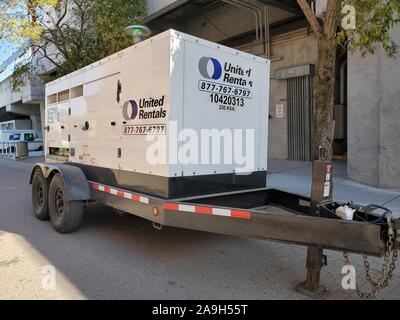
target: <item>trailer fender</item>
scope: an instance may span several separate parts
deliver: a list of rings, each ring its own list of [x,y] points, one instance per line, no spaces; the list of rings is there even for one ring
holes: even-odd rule
[[[70,201],[89,200],[91,199],[91,194],[89,184],[85,175],[81,169],[77,167],[71,165],[61,164],[54,164],[36,163],[31,171],[30,180],[30,185],[32,182],[33,176],[36,170],[41,170],[41,171],[46,179],[50,179],[54,174],[59,173],[63,178],[65,182],[68,192],[68,197]]]

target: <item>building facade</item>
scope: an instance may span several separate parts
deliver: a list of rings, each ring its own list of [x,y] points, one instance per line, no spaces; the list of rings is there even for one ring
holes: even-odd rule
[[[24,129],[32,129],[37,131],[41,138],[43,134],[42,122],[41,120],[44,115],[44,84],[34,75],[29,75],[23,85],[14,90],[12,83],[12,73],[15,64],[20,62],[29,56],[29,48],[23,48],[13,53],[9,58],[0,65],[0,123],[6,124],[11,120],[24,120]]]

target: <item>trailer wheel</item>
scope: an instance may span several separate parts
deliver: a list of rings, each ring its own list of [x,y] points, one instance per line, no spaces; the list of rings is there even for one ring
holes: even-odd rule
[[[41,220],[47,220],[50,218],[48,204],[48,195],[49,183],[45,178],[40,170],[36,170],[32,179],[32,200],[33,210],[36,217]]]
[[[63,233],[68,233],[73,232],[77,230],[81,222],[83,214],[83,201],[69,201],[68,198],[67,189],[63,179],[60,174],[55,174],[52,179],[49,189],[49,206],[50,218],[53,226],[58,232]]]

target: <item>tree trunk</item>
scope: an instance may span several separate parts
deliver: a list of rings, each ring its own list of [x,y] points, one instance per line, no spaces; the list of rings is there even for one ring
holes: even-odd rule
[[[334,98],[335,76],[336,52],[336,41],[326,36],[322,36],[318,38],[318,55],[319,59],[317,69],[315,80],[315,105],[313,126],[312,135],[312,158],[315,160],[332,160],[332,145],[334,137],[334,125],[333,116]]]

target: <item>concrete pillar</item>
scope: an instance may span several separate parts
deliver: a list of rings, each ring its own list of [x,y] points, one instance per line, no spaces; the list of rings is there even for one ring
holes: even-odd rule
[[[30,117],[32,126],[32,130],[38,131],[39,137],[42,137],[42,131],[41,118],[40,116],[32,115]]]

